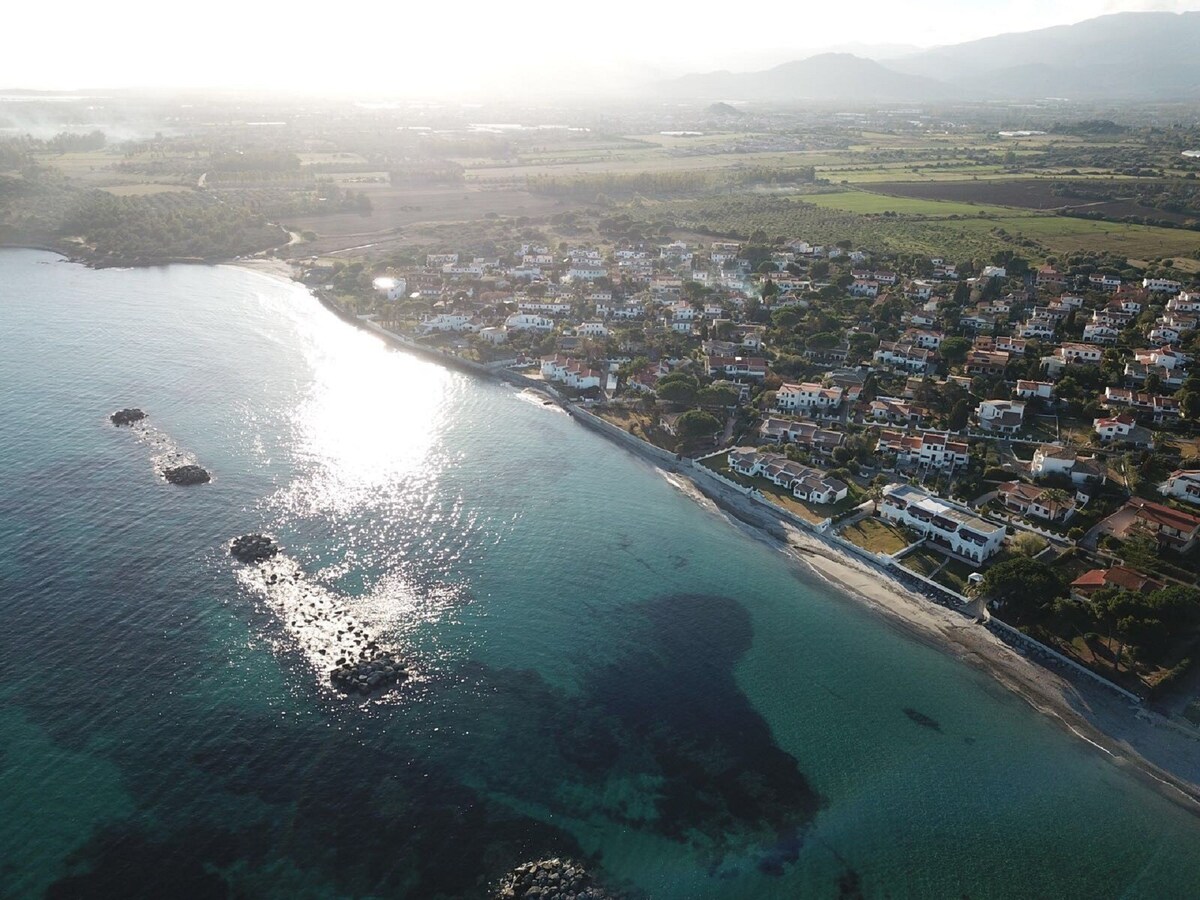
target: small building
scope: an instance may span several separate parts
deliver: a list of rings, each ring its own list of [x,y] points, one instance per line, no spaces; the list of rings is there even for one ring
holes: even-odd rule
[[[1074,449],[1044,443],[1035,450],[1030,467],[1030,473],[1035,479],[1058,475],[1066,475],[1075,485],[1106,482],[1106,474],[1094,458],[1081,458]]]
[[[998,485],[997,494],[1007,508],[1024,516],[1040,518],[1052,522],[1065,522],[1074,514],[1076,505],[1074,498],[1069,496],[1061,497],[1056,496],[1052,489],[1035,486],[1016,481],[1011,481]]]
[[[1200,532],[1200,517],[1151,501],[1135,497],[1127,501],[1125,505],[1106,521],[1108,531],[1121,540],[1145,534],[1156,541],[1160,546],[1183,553],[1195,546],[1198,532]]]
[[[1159,485],[1159,491],[1162,495],[1194,504],[1200,504],[1200,470],[1176,470],[1170,474],[1166,481]]]
[[[1018,432],[1022,426],[1025,404],[1019,401],[1001,400],[984,400],[978,406],[975,412],[980,426],[983,430],[997,433],[1012,434]]]
[[[1137,424],[1133,415],[1126,413],[1115,416],[1095,419],[1093,423],[1094,430],[1102,443],[1118,443],[1136,447],[1153,448],[1153,436],[1149,430]]]
[[[1164,587],[1161,583],[1140,572],[1122,565],[1115,565],[1108,569],[1097,568],[1084,573],[1074,580],[1070,586],[1072,598],[1079,600],[1088,600],[1096,593],[1104,588],[1113,587],[1136,593],[1150,593]]]

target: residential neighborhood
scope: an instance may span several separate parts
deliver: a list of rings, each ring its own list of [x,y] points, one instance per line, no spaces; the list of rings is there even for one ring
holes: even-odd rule
[[[1195,545],[1200,528],[1200,367],[1193,371],[1200,286],[1165,278],[1126,279],[1086,261],[1061,261],[1035,269],[1010,252],[986,262],[888,256],[792,238],[774,247],[733,240],[592,246],[529,242],[488,256],[449,249],[428,254],[423,264],[374,273],[369,317],[385,329],[550,390],[637,439],[695,462],[715,477],[776,507],[806,527],[841,536],[867,553],[888,552],[887,564],[955,597],[970,595],[989,571],[1025,557],[1061,576],[1063,595],[1082,602],[1114,586],[1196,584]],[[1006,616],[1005,601],[992,597],[993,613]],[[1111,674],[1116,666],[1087,661]]]

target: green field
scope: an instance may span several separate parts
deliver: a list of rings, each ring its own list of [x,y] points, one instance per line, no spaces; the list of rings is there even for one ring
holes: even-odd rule
[[[871,215],[889,212],[900,215],[942,218],[953,216],[977,217],[983,215],[1009,218],[1033,214],[1032,211],[1019,210],[1009,207],[937,200],[890,196],[866,191],[846,191],[842,192],[803,196],[803,201],[827,208],[843,210],[854,213]]]

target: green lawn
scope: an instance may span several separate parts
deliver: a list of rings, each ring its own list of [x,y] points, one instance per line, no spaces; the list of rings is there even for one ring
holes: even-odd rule
[[[891,555],[907,547],[912,541],[901,528],[879,518],[867,517],[843,528],[839,535],[867,551]]]
[[[921,547],[904,557],[901,562],[904,567],[918,574],[928,577],[943,561],[943,557],[925,547]]]

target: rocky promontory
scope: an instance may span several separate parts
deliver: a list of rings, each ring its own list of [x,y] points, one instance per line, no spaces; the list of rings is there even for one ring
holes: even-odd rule
[[[522,864],[506,875],[494,895],[495,900],[515,900],[519,898],[540,898],[544,900],[617,900],[618,896],[599,887],[590,874],[583,867],[569,859],[554,858]]]
[[[263,562],[276,556],[280,549],[270,537],[260,534],[246,534],[233,540],[230,547],[230,554],[240,562],[250,564]]]
[[[131,425],[147,418],[147,414],[143,410],[136,408],[126,408],[117,411],[111,414],[110,419],[113,424],[118,427]]]
[[[169,483],[179,485],[194,485],[208,483],[211,479],[210,473],[202,467],[192,463],[163,470],[163,476]]]

